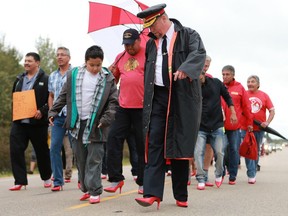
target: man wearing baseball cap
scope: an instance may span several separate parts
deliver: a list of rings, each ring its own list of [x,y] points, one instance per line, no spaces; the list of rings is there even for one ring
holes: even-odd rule
[[[138,155],[138,166],[136,183],[139,185],[138,192],[139,194],[143,194],[143,184],[144,162],[144,142],[142,128],[143,97],[144,91],[144,74],[145,52],[145,48],[140,46],[141,40],[138,31],[134,29],[127,29],[123,34],[123,43],[126,51],[119,53],[114,62],[109,68],[115,77],[117,84],[121,78],[121,83],[119,89],[119,108],[116,110],[115,119],[111,126],[107,142],[107,169],[109,178],[110,186],[104,188],[104,191],[112,193],[116,192],[119,189],[121,191],[124,184],[124,177],[122,173],[123,144],[129,133],[132,127],[134,131],[136,140],[136,147]]]
[[[136,201],[143,206],[151,206],[155,201],[159,205],[163,198],[164,185],[165,179],[165,170],[167,159],[171,162],[173,196],[176,200],[176,205],[180,207],[188,207],[188,193],[187,188],[189,161],[193,156],[195,144],[199,128],[201,113],[201,88],[199,80],[199,76],[203,68],[206,56],[206,52],[200,36],[195,30],[183,26],[178,20],[169,18],[164,9],[167,4],[159,4],[146,9],[136,15],[143,20],[143,27],[150,29],[150,39],[146,45],[146,57],[144,77],[144,93],[143,116],[143,122],[145,141],[146,164],[144,172],[144,191],[143,198],[136,198]]]

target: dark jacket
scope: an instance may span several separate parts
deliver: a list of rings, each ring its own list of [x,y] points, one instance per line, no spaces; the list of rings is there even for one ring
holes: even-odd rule
[[[89,140],[93,142],[107,142],[108,130],[110,125],[114,119],[115,112],[118,105],[118,96],[117,87],[115,83],[115,79],[111,72],[106,75],[106,83],[105,87],[99,108],[90,133]],[[50,110],[49,111],[48,118],[57,116],[64,106],[67,105],[67,114],[65,124],[66,129],[74,129],[70,127],[72,112],[72,103],[71,99],[72,91],[72,80],[71,71],[67,71],[67,81],[63,86],[60,94]],[[96,127],[100,124],[98,123],[102,123],[102,127],[100,129]],[[85,66],[78,69],[81,70],[85,70]]]
[[[35,94],[36,100],[37,110],[40,110],[42,117],[41,119],[30,118],[30,124],[37,125],[46,125],[48,126],[47,116],[48,112],[48,98],[49,94],[48,89],[48,78],[49,76],[41,69],[39,69],[39,72],[35,80],[34,84],[32,88],[33,89],[35,90]],[[26,73],[27,72],[22,72],[24,73],[19,74],[16,79],[13,85],[12,93],[17,92],[21,92],[22,90],[23,80]],[[17,120],[13,122],[21,122],[21,120]]]
[[[189,78],[182,80],[172,81],[172,86],[170,87],[171,95],[171,102],[168,106],[169,116],[167,123],[165,150],[165,157],[173,159],[180,158],[189,158],[193,157],[195,144],[200,124],[202,99],[201,92],[201,87],[199,79],[199,75],[203,68],[206,56],[206,52],[200,36],[196,31],[186,27],[183,27],[180,22],[174,19],[170,19],[174,24],[177,35],[173,49],[172,70],[172,74],[178,70],[185,72]],[[157,54],[157,50],[156,43],[152,37],[147,43],[146,48],[146,60],[144,78],[144,100],[143,115],[144,135],[147,143],[149,132],[150,116],[152,109],[152,105],[154,92],[155,70],[155,66]],[[190,77],[192,81],[189,80]]]
[[[224,126],[223,115],[221,103],[221,96],[229,107],[233,105],[232,99],[226,87],[225,86],[219,79],[215,78],[211,78],[206,76],[205,78],[205,82],[202,86],[202,114],[200,128],[201,131],[212,132],[217,129]]]

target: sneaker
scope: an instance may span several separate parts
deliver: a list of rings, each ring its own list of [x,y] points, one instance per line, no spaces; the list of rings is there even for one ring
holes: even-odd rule
[[[256,182],[256,178],[255,177],[253,178],[248,178],[248,183],[251,184],[255,184]]]
[[[205,183],[198,183],[197,188],[199,190],[204,190],[205,188]]]

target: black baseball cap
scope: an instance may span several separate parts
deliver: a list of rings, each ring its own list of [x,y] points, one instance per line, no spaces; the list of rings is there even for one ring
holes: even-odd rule
[[[133,44],[137,38],[138,40],[140,36],[139,37],[139,32],[137,30],[133,29],[128,29],[124,31],[123,36],[123,40],[122,44]]]

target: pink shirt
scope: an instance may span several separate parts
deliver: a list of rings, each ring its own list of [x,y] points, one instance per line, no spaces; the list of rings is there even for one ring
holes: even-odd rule
[[[141,47],[140,51],[136,55],[132,56],[127,52],[123,55],[123,52],[116,57],[115,62],[119,61],[116,66],[116,70],[114,71],[114,75],[117,81],[120,81],[119,100],[119,105],[123,108],[143,108],[144,86],[144,74],[145,52],[145,48]],[[121,59],[118,61],[119,57]]]

